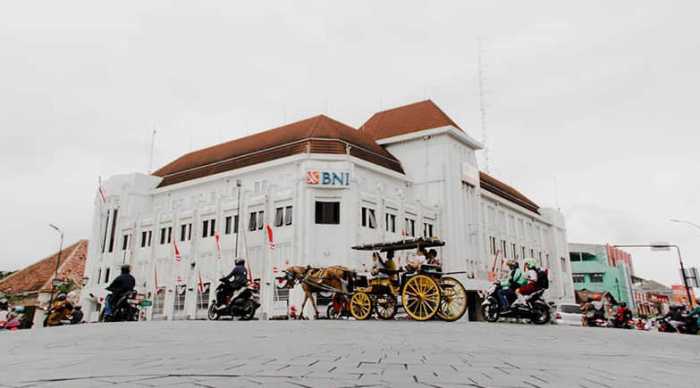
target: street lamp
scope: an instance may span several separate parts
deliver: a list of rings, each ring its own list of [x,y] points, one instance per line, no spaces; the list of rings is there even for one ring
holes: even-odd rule
[[[55,267],[54,278],[52,281],[52,287],[48,311],[51,309],[53,302],[55,290],[56,286],[55,286],[54,282],[58,277],[58,272],[60,264],[62,249],[64,238],[64,233],[60,228],[53,224],[48,225],[57,232],[60,236],[60,241],[59,250],[57,256],[56,265]]]
[[[686,224],[694,227],[698,229],[700,229],[700,225],[697,224],[692,222],[683,220],[675,219],[670,219],[671,222],[678,223]]]
[[[694,304],[694,301],[691,295],[690,289],[688,285],[685,269],[682,258],[681,252],[679,246],[677,245],[666,243],[654,243],[646,245],[642,244],[622,245],[613,245],[614,247],[623,248],[650,248],[653,250],[670,250],[671,248],[675,248],[678,254],[679,261],[684,285],[687,294],[688,302],[691,308]]]

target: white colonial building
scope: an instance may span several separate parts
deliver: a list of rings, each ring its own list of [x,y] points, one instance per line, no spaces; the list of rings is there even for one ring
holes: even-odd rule
[[[153,306],[145,310],[144,319],[203,319],[219,277],[231,270],[235,255],[246,258],[253,276],[263,279],[263,318],[286,313],[286,295],[276,290],[273,279],[275,272],[288,265],[344,265],[363,271],[371,266],[368,253],[353,251],[351,246],[363,243],[399,240],[404,236],[437,236],[448,243],[438,251],[445,271],[458,273],[470,293],[470,319],[477,318],[478,291],[488,287],[490,274],[504,258],[535,257],[551,270],[550,301],[573,301],[573,292],[563,216],[555,211],[541,208],[511,187],[479,171],[475,152],[482,147],[429,100],[374,114],[359,130],[322,115],[186,154],[150,175],[135,173],[111,177],[103,185],[105,200],[97,196],[86,271],[87,283],[83,290],[84,300],[94,301],[86,309],[94,317],[108,282],[116,276],[122,263],[131,263],[139,291],[153,301]],[[274,246],[269,244],[266,225],[270,225]],[[412,252],[402,252],[397,255],[403,263]],[[299,305],[298,295],[292,293],[289,303]]]

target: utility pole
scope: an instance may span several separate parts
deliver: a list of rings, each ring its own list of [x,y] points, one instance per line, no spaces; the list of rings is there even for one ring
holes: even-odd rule
[[[54,283],[57,278],[58,280],[58,271],[60,266],[60,262],[64,238],[64,234],[62,230],[58,227],[52,224],[49,224],[50,227],[59,233],[60,237],[59,252],[58,250],[54,274],[52,281],[51,294],[49,302],[49,306],[47,310],[47,320],[50,313],[51,313],[55,292],[56,287]]]

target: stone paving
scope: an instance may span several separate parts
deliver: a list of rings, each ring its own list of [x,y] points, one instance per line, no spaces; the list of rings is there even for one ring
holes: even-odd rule
[[[493,387],[570,387],[593,388],[628,387],[698,387],[700,379],[700,337],[609,329],[460,322],[456,323],[396,321],[262,321],[246,322],[171,321],[131,323],[93,324],[0,334],[0,387],[158,387],[162,386],[231,387]]]

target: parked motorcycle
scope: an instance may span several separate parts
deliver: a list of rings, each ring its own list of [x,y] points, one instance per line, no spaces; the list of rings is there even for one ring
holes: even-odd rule
[[[675,333],[688,334],[698,334],[698,329],[697,320],[693,317],[684,317],[684,321],[673,321],[667,317],[662,317],[657,319],[657,326],[659,332]]]
[[[108,316],[103,316],[101,317],[104,322],[138,321],[139,315],[139,307],[140,302],[138,293],[134,290],[133,290],[123,295],[115,301],[109,301],[112,303],[112,315]]]
[[[328,306],[326,312],[326,318],[334,320],[339,319],[350,316],[349,307],[349,302],[347,297],[342,294],[338,293],[334,293],[331,303]]]
[[[610,323],[611,326],[615,328],[631,329],[635,326],[634,320],[627,320],[616,317],[616,318],[612,319]]]
[[[252,320],[256,311],[260,306],[259,289],[259,283],[254,283],[251,285],[245,286],[234,292],[229,292],[230,288],[230,282],[226,281],[222,281],[218,286],[216,290],[216,299],[209,308],[207,317],[211,320],[217,320],[223,316],[238,317],[242,320]]]
[[[548,323],[551,317],[550,308],[543,298],[544,289],[538,291],[528,296],[526,304],[515,304],[511,306],[510,312],[506,313],[503,312],[505,306],[501,306],[497,295],[501,287],[500,283],[495,283],[489,290],[486,298],[482,304],[483,313],[487,321],[492,322],[496,322],[501,318],[508,318],[527,319],[534,324],[542,325]]]

